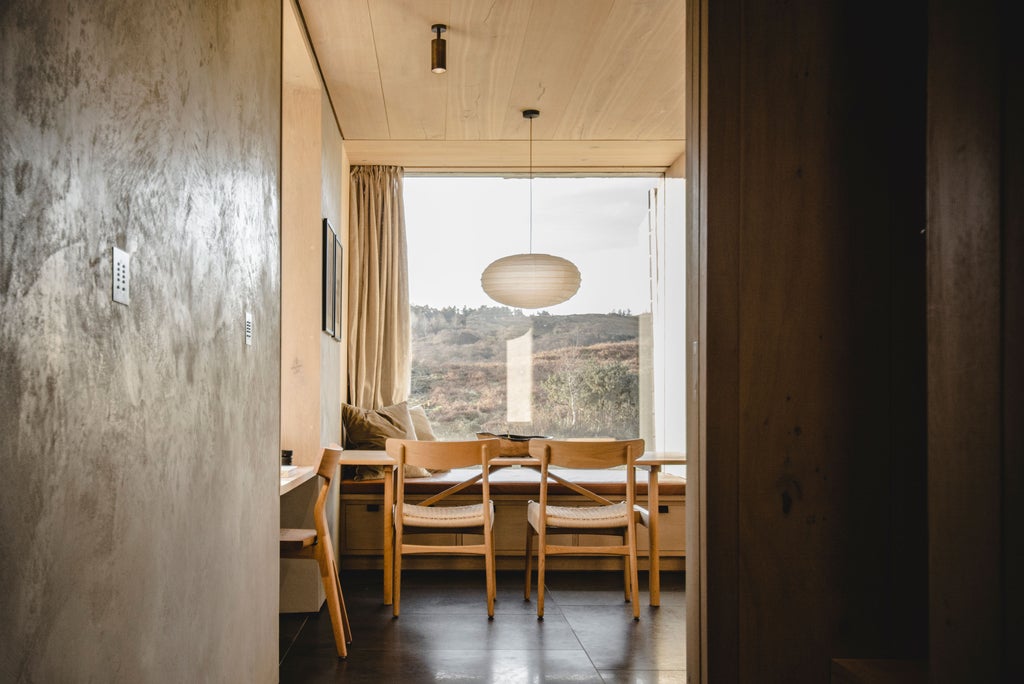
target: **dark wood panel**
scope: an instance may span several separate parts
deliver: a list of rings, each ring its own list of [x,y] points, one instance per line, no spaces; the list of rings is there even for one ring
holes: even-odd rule
[[[849,6],[807,2],[765,5],[715,2],[709,7],[706,136],[688,148],[706,157],[706,215],[702,225],[706,246],[706,445],[698,466],[706,468],[706,529],[709,675],[711,681],[826,681],[832,656],[879,657],[923,651],[925,639],[924,242],[924,133],[925,13],[922,1],[892,9],[884,23]]]
[[[930,659],[933,682],[998,681],[1001,656],[1001,437],[1000,103],[997,1],[962,4],[932,1],[929,8],[928,133],[928,367]]]
[[[740,40],[740,2],[729,0],[715,3],[701,2],[705,24],[699,154],[700,158],[701,213],[699,231],[702,270],[699,308],[705,344],[703,375],[705,437],[699,464],[705,484],[704,509],[704,576],[707,662],[705,674],[713,681],[738,681],[740,668],[738,575],[739,571],[738,502],[739,484],[738,470],[739,372],[737,363],[740,331],[737,275],[740,265],[738,224],[741,216],[738,190],[741,185],[741,151],[737,143],[741,134],[740,51],[736,49]]]
[[[1024,175],[1024,107],[1024,49],[1018,35],[1018,23],[1003,19],[1000,23],[1002,30],[1003,123],[1002,165],[1004,195],[1002,199],[1003,215],[1002,237],[1003,273],[1003,506],[1003,578],[1015,578],[1005,584],[1003,602],[1004,644],[1024,644],[1024,583],[1018,580],[1024,576],[1024,440],[1024,353],[1024,269]],[[1016,648],[1003,647],[1003,673],[1019,670]]]

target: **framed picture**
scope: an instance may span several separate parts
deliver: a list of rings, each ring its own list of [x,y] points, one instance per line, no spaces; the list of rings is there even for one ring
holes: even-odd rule
[[[343,317],[343,293],[344,271],[343,246],[339,237],[335,234],[334,249],[334,269],[335,273],[334,290],[334,319],[335,323],[333,337],[340,341],[342,338],[342,332],[344,328]]]
[[[338,308],[337,297],[340,281],[339,267],[336,244],[340,244],[337,234],[326,217],[323,222],[322,261],[322,330],[333,337],[337,337],[338,319],[337,312]]]

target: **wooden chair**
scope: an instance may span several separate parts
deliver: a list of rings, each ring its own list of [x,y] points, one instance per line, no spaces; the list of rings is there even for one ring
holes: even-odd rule
[[[644,451],[644,440],[637,439],[613,441],[577,441],[531,440],[529,454],[540,461],[541,473],[539,503],[531,501],[527,505],[525,599],[530,600],[534,536],[538,536],[538,593],[537,616],[542,619],[544,612],[545,564],[547,555],[614,555],[623,557],[626,600],[632,603],[634,621],[639,619],[636,531],[636,522],[639,515],[635,503],[635,469],[633,463]],[[625,466],[626,498],[620,502],[613,502],[549,470],[549,466],[577,469],[611,468]],[[622,537],[622,545],[567,546],[548,544],[548,535],[552,534],[613,535]],[[586,505],[568,506],[548,505],[548,480],[560,483],[587,501]]]
[[[407,554],[464,554],[484,556],[487,594],[487,610],[489,618],[493,618],[496,589],[493,537],[494,504],[490,499],[488,472],[490,460],[498,456],[499,439],[489,439],[470,441],[421,441],[390,438],[386,443],[386,452],[397,461],[397,479],[394,522],[395,530],[395,550],[393,592],[393,615],[397,618],[400,613],[400,597],[402,557]],[[404,468],[406,464],[435,469],[451,469],[479,465],[482,469],[476,475],[418,503],[406,502]],[[483,544],[410,544],[405,541],[405,535],[436,534],[440,532],[455,534],[479,534],[483,536]],[[440,502],[477,482],[481,483],[481,503],[453,506],[435,506]]]
[[[320,491],[314,507],[314,519],[315,529],[298,529],[280,528],[280,557],[290,559],[315,559],[318,563],[329,610],[337,652],[340,658],[347,657],[347,643],[351,643],[352,635],[340,583],[336,561],[325,511],[325,506],[330,485],[341,456],[341,449],[328,447],[324,449],[318,472],[323,479]]]

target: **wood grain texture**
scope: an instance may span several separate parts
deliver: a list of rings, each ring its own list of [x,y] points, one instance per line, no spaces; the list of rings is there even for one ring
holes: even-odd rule
[[[923,145],[898,143],[923,134],[923,4],[907,5],[880,24],[841,6],[807,2],[781,6],[715,2],[708,5],[705,133],[699,143],[706,182],[701,232],[707,271],[702,313],[706,318],[706,441],[700,463],[706,483],[707,671],[711,681],[824,681],[834,655],[886,654],[923,643],[923,543],[905,552],[893,530],[923,538],[924,506],[907,511],[901,501],[905,491],[921,503],[925,476],[922,371],[893,370],[896,359],[920,358],[924,347],[923,288]],[[895,618],[909,628],[897,635],[888,627]],[[912,287],[897,293],[897,270]]]
[[[930,7],[929,44],[943,49],[931,49],[928,76],[928,442],[930,665],[935,682],[999,681],[1003,647],[1002,579],[1002,375],[1001,134],[1001,86],[999,76],[999,3],[981,2],[966,8],[949,2],[933,2]]]
[[[497,141],[526,140],[521,111],[532,106],[541,109],[543,125],[536,128],[535,140],[638,142],[634,158],[602,162],[580,145],[571,150],[581,156],[560,167],[668,166],[676,157],[653,164],[646,159],[643,143],[666,142],[665,149],[678,148],[684,137],[684,107],[685,3],[680,0],[509,0],[497,3],[484,0],[303,0],[302,10],[345,140],[381,143]],[[353,159],[353,163],[384,163],[431,168],[480,166],[458,157],[458,147],[443,144],[418,147],[419,160],[411,164],[375,155],[388,149],[374,146],[369,158]],[[448,72],[433,75],[428,68],[432,23],[447,23]],[[486,163],[487,167],[501,169],[507,160]]]
[[[739,79],[739,2],[700,2],[703,28],[701,60],[700,149],[699,168],[690,181],[699,183],[701,205],[698,216],[701,285],[699,307],[702,347],[703,436],[697,474],[703,487],[702,580],[706,634],[702,677],[711,682],[740,682],[739,605],[739,442],[738,438],[740,381],[738,363],[740,328],[738,295],[740,202],[741,152],[738,144],[741,134]]]
[[[317,466],[321,457],[321,272],[322,234],[321,195],[322,118],[321,89],[285,84],[282,105],[281,261],[282,265],[281,299],[282,303],[281,364],[281,448],[293,450],[295,465]],[[307,70],[315,74],[309,55],[305,57]]]
[[[526,125],[519,117],[525,134],[523,140],[437,141],[403,140],[357,140],[345,141],[353,164],[390,164],[416,170],[439,169],[449,172],[463,170],[482,172],[492,170],[529,173],[529,144],[525,136]],[[583,169],[589,171],[605,169],[613,172],[638,171],[663,171],[685,152],[685,144],[681,141],[665,140],[535,141],[533,145],[534,172],[541,173]]]
[[[340,2],[300,2],[303,18],[320,64],[344,65],[344,69],[323,69],[323,77],[333,101],[345,104],[345,110],[335,111],[345,139],[373,139],[390,137],[383,90],[378,68],[369,3],[365,0],[346,1]],[[429,50],[429,42],[424,45],[424,51]],[[429,23],[425,28],[429,39]]]
[[[687,475],[692,485],[686,504],[686,535],[689,545],[686,567],[686,593],[690,597],[686,609],[687,631],[686,635],[687,669],[692,681],[707,682],[708,634],[707,615],[706,470],[707,353],[706,302],[706,218],[704,199],[706,195],[707,96],[706,87],[707,72],[706,51],[707,36],[706,2],[691,2],[687,4],[686,121],[686,138],[691,142],[690,151],[666,172],[668,178],[685,176],[686,321],[685,377],[687,381],[686,450],[688,457]]]
[[[1024,128],[1012,123],[1024,121],[1024,81],[1018,76],[1024,72],[1024,47],[1017,38],[1015,21],[1003,20],[1000,24],[1001,29],[1003,108],[1002,170],[1004,191],[1002,199],[1003,313],[1003,396],[1002,419],[1003,441],[1003,503],[1002,520],[1003,578],[1024,578],[1024,427],[1020,418],[1024,413],[1024,356],[1014,350],[1024,349],[1024,194],[1019,191],[1024,185]],[[1004,585],[1003,606],[1004,644],[1024,644],[1024,582],[1010,581]],[[1013,673],[1018,666],[1015,648],[1004,646],[1002,668],[1005,673]]]
[[[453,34],[449,47],[450,73],[447,77],[446,138],[453,140],[495,140],[511,135],[519,137],[525,129],[516,119],[522,122],[521,109],[531,106],[532,101],[518,102],[511,96],[534,2],[526,0],[514,0],[498,3],[488,0],[468,0],[453,4],[451,19]],[[452,87],[456,82],[462,87]]]

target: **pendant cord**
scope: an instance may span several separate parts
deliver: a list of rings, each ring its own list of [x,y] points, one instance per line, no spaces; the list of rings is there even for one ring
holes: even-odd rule
[[[529,155],[529,171],[530,175],[529,184],[529,192],[530,196],[529,209],[530,213],[529,222],[530,227],[529,234],[529,253],[532,254],[533,213],[533,167],[532,138],[533,120],[531,117],[529,123],[529,134],[530,138]]]

